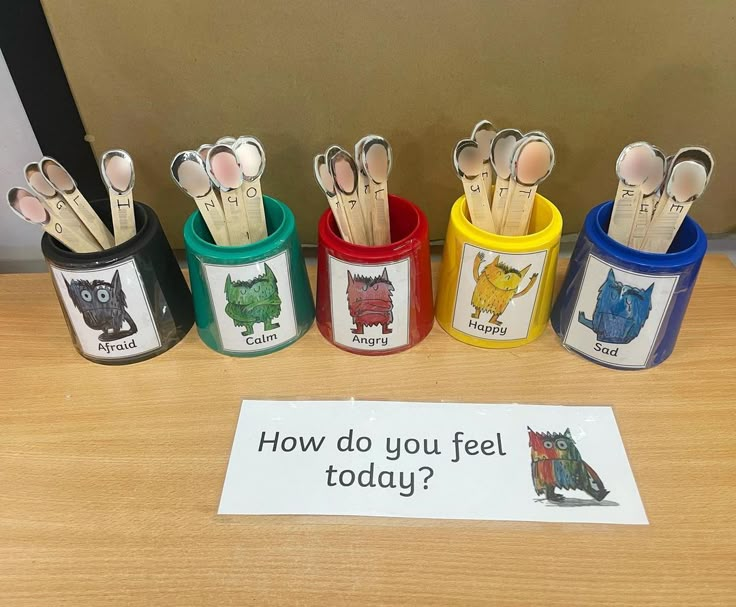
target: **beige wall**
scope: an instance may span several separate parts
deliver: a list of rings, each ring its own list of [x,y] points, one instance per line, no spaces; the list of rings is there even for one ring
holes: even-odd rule
[[[736,159],[735,1],[729,0],[646,0],[605,2],[585,0],[386,1],[212,0],[44,0],[43,4],[84,123],[97,154],[111,147],[124,147],[134,156],[137,172],[137,197],[154,205],[175,245],[181,246],[180,230],[194,204],[171,183],[167,168],[174,153],[227,134],[253,134],[263,141],[268,157],[263,191],[287,202],[295,212],[303,241],[315,242],[317,216],[327,206],[312,177],[312,156],[334,142],[351,148],[357,138],[372,131],[388,137],[396,153],[389,189],[415,201],[429,214],[432,238],[442,238],[450,204],[462,192],[450,161],[451,149],[479,118],[489,118],[498,126],[545,130],[557,149],[558,166],[540,191],[559,205],[565,219],[565,232],[576,232],[588,207],[615,194],[614,162],[623,145],[646,139],[671,153],[684,144],[704,144],[714,152],[717,167],[710,189],[692,212],[708,232],[732,231],[736,226],[733,188],[727,176]]]

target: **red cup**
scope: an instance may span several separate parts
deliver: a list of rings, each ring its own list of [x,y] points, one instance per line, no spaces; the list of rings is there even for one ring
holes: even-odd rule
[[[400,352],[414,346],[427,336],[433,325],[434,316],[433,311],[428,223],[425,215],[415,204],[397,196],[389,195],[389,209],[391,229],[391,244],[382,246],[365,246],[348,243],[341,238],[333,215],[329,209],[320,217],[319,226],[316,313],[318,328],[325,338],[339,348],[361,355],[380,355]]]

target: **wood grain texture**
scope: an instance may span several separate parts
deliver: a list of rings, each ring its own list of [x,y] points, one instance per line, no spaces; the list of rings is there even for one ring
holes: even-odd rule
[[[648,371],[618,372],[599,367],[563,350],[551,329],[533,344],[515,350],[485,351],[452,340],[438,326],[420,346],[394,357],[362,357],[345,353],[326,343],[315,327],[294,347],[257,359],[230,359],[206,349],[193,330],[175,349],[143,364],[111,368],[86,362],[73,351],[48,275],[0,275],[0,531],[0,605],[42,605],[439,605],[733,605],[736,588],[732,570],[736,557],[736,450],[734,408],[736,270],[725,257],[708,257],[705,262],[674,355],[660,367]],[[271,399],[338,398],[566,404],[612,404],[650,521],[649,527],[594,525],[290,516],[274,517],[217,517],[216,511],[242,397]]]
[[[679,0],[656,1],[622,0],[611,2],[528,0],[511,3],[499,0],[368,2],[270,0],[266,6],[255,0],[160,1],[142,0],[41,0],[62,62],[95,154],[118,147],[131,152],[136,166],[136,198],[154,206],[174,247],[182,247],[181,227],[195,207],[171,180],[167,170],[174,154],[226,135],[253,134],[263,142],[268,160],[263,178],[263,192],[286,202],[294,211],[303,242],[316,243],[317,219],[327,205],[312,173],[312,158],[333,143],[351,150],[357,139],[371,132],[386,136],[395,155],[388,190],[415,202],[428,214],[432,239],[443,238],[450,206],[463,192],[450,160],[453,147],[481,119],[490,119],[497,127],[546,131],[555,147],[558,165],[539,190],[563,212],[566,233],[578,232],[588,208],[614,196],[616,189],[615,161],[622,148],[631,142],[647,140],[671,154],[684,145],[701,144],[712,150],[718,164],[708,191],[692,213],[709,233],[736,229],[734,193],[726,167],[736,164],[736,147],[728,118],[736,105],[736,80],[733,76],[735,2]],[[381,40],[371,45],[371,33]]]

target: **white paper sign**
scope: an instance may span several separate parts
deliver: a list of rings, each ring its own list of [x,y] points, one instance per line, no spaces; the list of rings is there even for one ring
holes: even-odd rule
[[[122,359],[139,356],[161,347],[160,339],[145,291],[134,260],[130,260],[98,270],[76,271],[50,266],[61,299],[83,352],[90,357],[100,359]]]
[[[631,368],[644,368],[649,360],[664,317],[678,281],[678,275],[648,275],[631,272],[605,262],[590,254],[578,292],[578,297],[563,342],[564,346],[579,351],[587,356],[612,365]]]
[[[611,407],[543,406],[376,402],[297,402],[243,401],[219,507],[219,514],[307,514],[639,524],[648,524]]]
[[[277,347],[296,338],[297,330],[292,288],[290,280],[288,251],[283,251],[273,257],[250,264],[240,265],[216,265],[202,263],[213,309],[224,350],[235,352],[257,351]]]
[[[330,256],[329,265],[333,335],[335,342],[349,348],[359,350],[390,350],[406,346],[409,342],[409,298],[411,262],[409,258],[394,262],[379,264],[350,264]]]
[[[464,246],[458,280],[452,327],[468,335],[494,341],[523,339],[527,337],[544,267],[547,251],[519,254],[502,253],[477,247],[466,242]]]

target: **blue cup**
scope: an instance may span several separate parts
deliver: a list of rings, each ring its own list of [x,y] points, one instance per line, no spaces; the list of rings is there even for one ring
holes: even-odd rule
[[[672,352],[707,248],[707,239],[702,229],[692,218],[686,217],[667,254],[649,253],[632,249],[610,238],[607,233],[613,205],[611,200],[592,209],[588,214],[575,246],[562,287],[552,310],[551,322],[564,347],[598,364],[616,369],[630,370],[651,368],[666,360]]]

